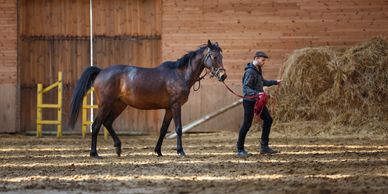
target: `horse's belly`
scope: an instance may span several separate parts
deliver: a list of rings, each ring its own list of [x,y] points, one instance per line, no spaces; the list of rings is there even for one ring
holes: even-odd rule
[[[160,81],[156,83],[146,82],[140,82],[142,77],[138,80],[134,78],[130,84],[126,84],[121,87],[121,94],[122,100],[128,105],[135,108],[140,109],[150,110],[155,109],[166,109],[170,108],[172,104],[177,104],[181,105],[186,102],[189,94],[189,90],[186,91],[184,87],[180,84],[175,82],[170,84]]]
[[[168,102],[164,102],[163,100],[159,99],[152,99],[145,97],[137,97],[139,98],[132,97],[128,96],[130,97],[122,98],[121,100],[130,106],[139,109],[147,110],[160,109],[165,109],[169,107],[169,106]]]

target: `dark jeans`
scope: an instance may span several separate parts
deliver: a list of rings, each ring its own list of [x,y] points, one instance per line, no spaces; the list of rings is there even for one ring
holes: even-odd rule
[[[243,150],[246,136],[252,124],[253,119],[254,115],[254,108],[255,102],[253,101],[248,101],[244,100],[243,102],[244,112],[244,121],[242,127],[240,128],[239,135],[237,143],[237,149],[239,150]],[[263,121],[262,128],[261,141],[261,145],[263,145],[268,146],[269,138],[271,127],[273,120],[269,112],[267,107],[265,106],[263,109],[260,117]]]

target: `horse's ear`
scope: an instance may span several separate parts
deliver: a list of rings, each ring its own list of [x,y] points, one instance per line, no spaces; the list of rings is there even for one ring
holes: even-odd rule
[[[219,46],[218,42],[215,42],[215,44],[218,48]]]
[[[209,48],[213,45],[212,44],[210,40],[208,40],[208,46]]]

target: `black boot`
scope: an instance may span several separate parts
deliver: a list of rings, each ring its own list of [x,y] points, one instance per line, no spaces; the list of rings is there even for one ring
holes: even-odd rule
[[[260,150],[260,154],[275,154],[280,153],[280,151],[273,149],[268,146],[268,141],[262,141],[261,144]]]
[[[252,155],[243,149],[241,150],[237,150],[236,156],[239,157],[244,158]]]

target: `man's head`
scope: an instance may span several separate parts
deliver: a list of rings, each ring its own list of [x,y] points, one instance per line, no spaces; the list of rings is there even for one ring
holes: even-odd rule
[[[257,51],[255,54],[253,61],[254,66],[255,65],[264,66],[266,62],[269,57],[268,56],[265,52],[261,51]]]

